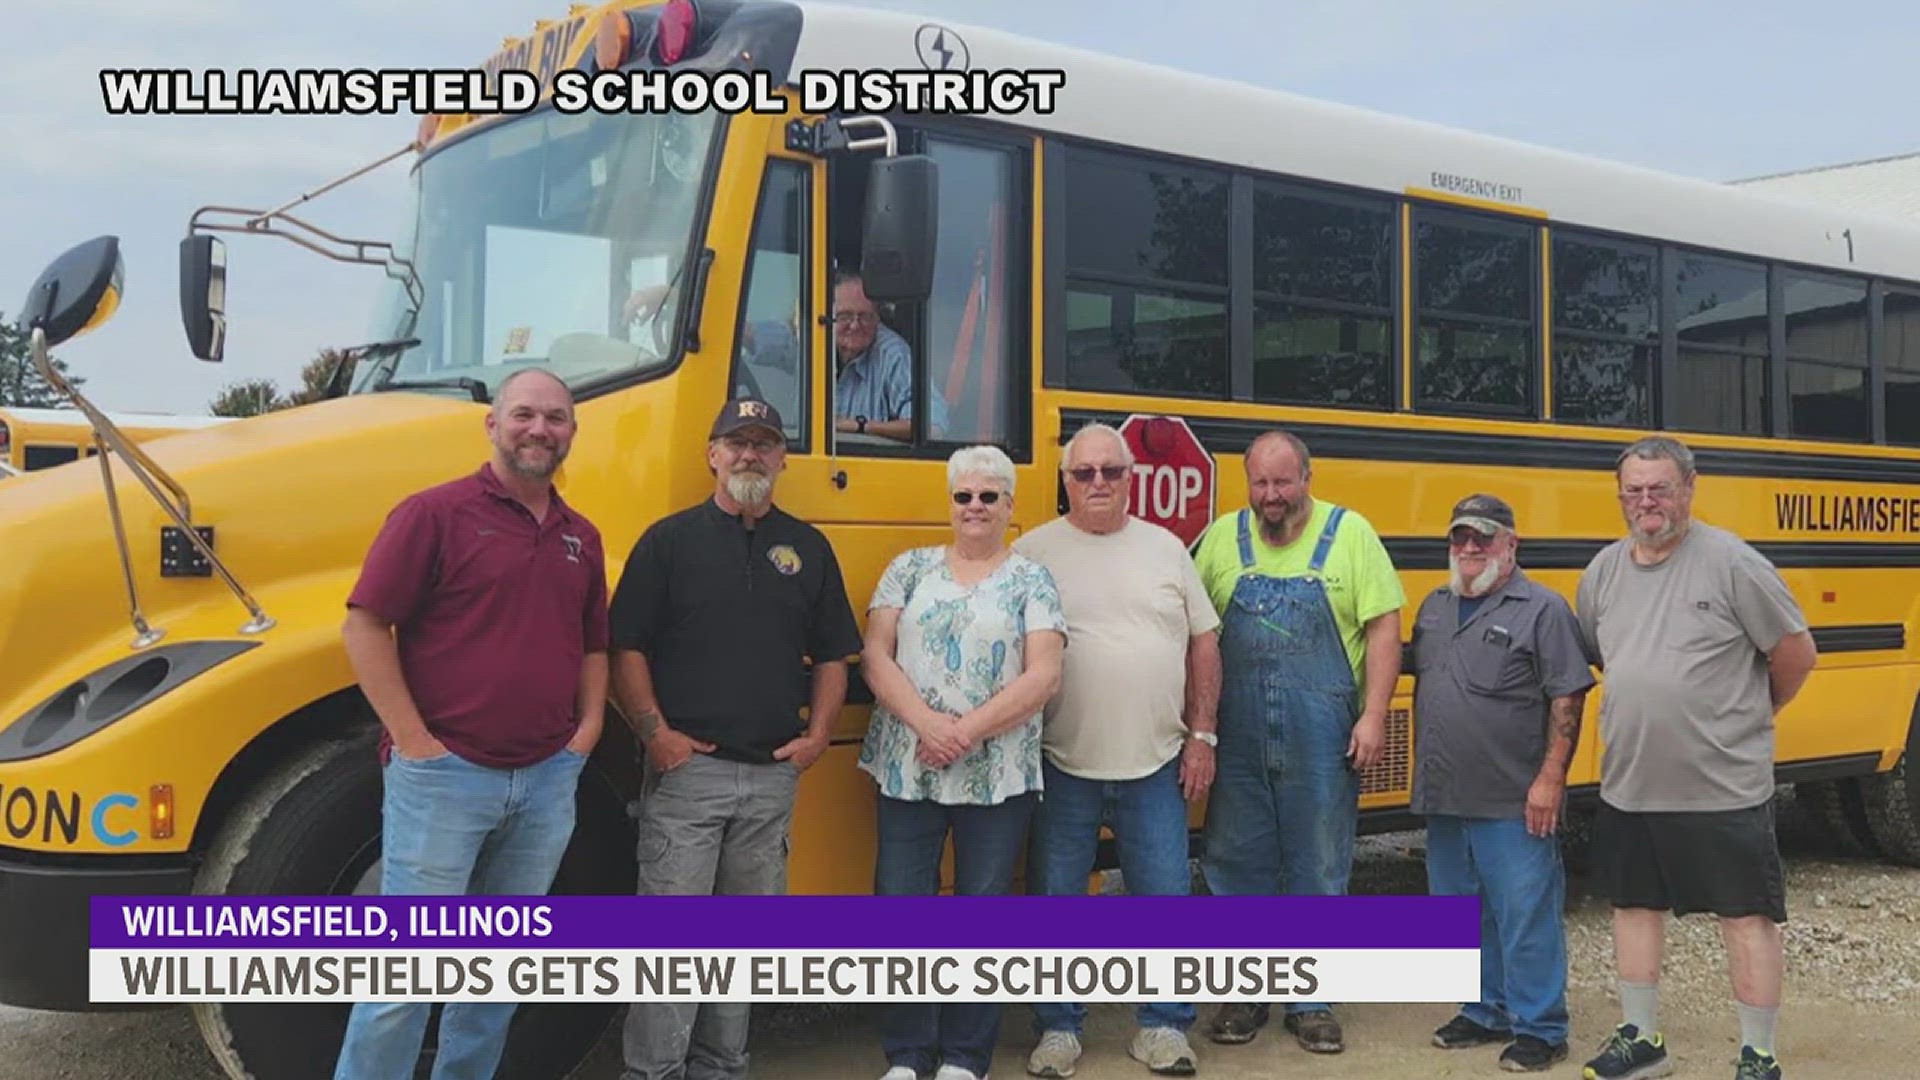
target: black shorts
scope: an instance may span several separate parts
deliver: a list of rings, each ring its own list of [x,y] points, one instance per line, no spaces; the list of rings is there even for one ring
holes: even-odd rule
[[[1724,917],[1765,915],[1777,923],[1787,922],[1783,868],[1777,842],[1773,801],[1735,811],[1634,813],[1619,810],[1603,802],[1593,824],[1592,867],[1595,886],[1615,907],[1656,909],[1680,915],[1708,913]]]

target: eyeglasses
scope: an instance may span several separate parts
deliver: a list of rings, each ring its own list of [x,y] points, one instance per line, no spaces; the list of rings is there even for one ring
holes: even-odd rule
[[[871,325],[878,323],[878,316],[874,314],[849,312],[834,315],[832,321],[836,326]]]
[[[725,437],[722,441],[730,450],[736,453],[743,452],[750,449],[763,454],[770,453],[784,445],[782,441],[769,438],[749,439],[734,437]]]
[[[1080,466],[1069,471],[1069,475],[1076,481],[1083,484],[1092,482],[1096,474],[1110,482],[1118,482],[1127,475],[1128,469],[1123,465],[1108,465],[1099,467],[1089,466]]]
[[[1475,530],[1463,527],[1450,533],[1448,539],[1450,544],[1455,547],[1477,546],[1483,548],[1490,548],[1496,541],[1498,537],[1488,537]]]
[[[1619,490],[1621,500],[1630,503],[1637,503],[1648,496],[1659,502],[1666,502],[1673,498],[1677,490],[1674,485],[1663,483],[1645,487],[1626,487]]]
[[[959,505],[970,505],[977,497],[978,501],[984,505],[993,505],[1000,499],[1001,493],[996,490],[987,490],[976,493],[968,490],[957,490],[952,493],[953,501]]]

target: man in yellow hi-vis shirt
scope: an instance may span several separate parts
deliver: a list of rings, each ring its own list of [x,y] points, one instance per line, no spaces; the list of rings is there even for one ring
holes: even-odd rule
[[[1202,870],[1215,895],[1342,895],[1347,891],[1357,825],[1360,772],[1381,759],[1390,696],[1401,669],[1400,612],[1406,597],[1390,559],[1373,526],[1358,513],[1311,497],[1311,458],[1305,444],[1289,433],[1269,430],[1254,441],[1245,456],[1250,506],[1218,519],[1202,537],[1194,560],[1221,619],[1222,684],[1219,713],[1216,781],[1208,805]],[[1309,1051],[1334,1054],[1345,1048],[1340,1026],[1325,1002],[1288,1002],[1285,1024]],[[1228,1003],[1217,1014],[1210,1036],[1219,1043],[1250,1042],[1268,1017],[1266,1003]]]

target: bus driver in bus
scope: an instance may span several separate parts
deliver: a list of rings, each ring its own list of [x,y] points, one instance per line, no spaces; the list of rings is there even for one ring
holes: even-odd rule
[[[866,295],[863,280],[857,273],[843,273],[835,278],[833,301],[833,328],[835,352],[839,363],[835,388],[836,430],[845,433],[871,434],[903,442],[912,440],[913,365],[911,348],[900,334],[880,322],[877,305]]]

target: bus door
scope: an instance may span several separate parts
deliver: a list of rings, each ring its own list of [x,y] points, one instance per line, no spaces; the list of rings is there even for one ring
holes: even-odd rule
[[[1033,155],[1029,141],[900,127],[900,152],[931,155],[939,169],[937,252],[932,295],[918,302],[834,305],[835,279],[859,271],[860,229],[871,151],[812,158],[771,149],[752,230],[732,384],[734,394],[759,393],[782,413],[789,448],[776,499],[785,510],[822,529],[834,547],[853,608],[861,621],[887,563],[909,547],[944,544],[951,539],[946,461],[960,447],[984,443],[1002,447],[1016,463],[1015,526],[1008,539],[1054,514],[1055,485],[1033,465],[1029,344],[1032,244],[1029,207]],[[797,859],[791,869],[796,890],[870,891],[872,850],[847,850],[872,834],[872,783],[854,769],[873,697],[856,669],[830,754],[801,795],[810,808],[795,815],[795,846],[837,851],[831,868]],[[883,392],[887,378],[839,386],[846,364],[861,378],[878,363],[905,366],[907,394]],[[864,293],[856,284],[837,289],[843,300]]]

